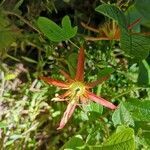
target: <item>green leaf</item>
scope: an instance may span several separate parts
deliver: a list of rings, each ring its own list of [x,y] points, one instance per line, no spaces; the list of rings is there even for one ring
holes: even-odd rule
[[[103,106],[93,102],[89,102],[91,103],[87,106],[87,111],[91,112],[95,112],[99,114],[100,116],[102,114],[103,110]]]
[[[144,86],[145,85],[146,86],[150,85],[150,66],[147,62],[146,60],[142,60],[139,65],[139,72],[138,79],[138,83],[141,87],[143,85]]]
[[[73,37],[74,37],[77,32],[77,27],[72,28],[71,25],[71,24],[70,20],[68,16],[65,16],[62,20],[62,28],[56,24],[56,23],[49,19],[45,17],[39,17],[37,21],[38,26],[40,29],[48,39],[52,41],[57,42],[68,40]]]
[[[69,39],[75,36],[77,32],[77,27],[72,28],[71,23],[69,16],[65,16],[62,20],[62,28],[65,35],[65,38],[68,39]]]
[[[129,111],[132,111],[132,115],[136,120],[141,121],[150,121],[150,101],[148,100],[139,101],[138,99],[130,99],[130,101],[126,104]]]
[[[62,150],[75,150],[79,149],[81,149],[79,148],[84,146],[84,142],[81,136],[79,135],[77,135],[73,137],[67,142],[65,144],[61,149]]]
[[[87,120],[94,121],[100,117],[100,116],[103,112],[103,106],[93,102],[91,102],[87,105],[83,105],[83,110],[85,111],[81,113],[81,116],[83,120]]]
[[[126,53],[127,54],[133,58],[137,61],[143,60],[144,59],[148,57],[150,48],[149,42],[150,44],[150,38],[145,36],[136,34],[128,33],[127,32],[122,30],[120,42],[121,42],[121,47]]]
[[[130,113],[126,108],[123,103],[120,103],[119,107],[116,109],[112,116],[112,120],[114,124],[114,126],[118,125],[119,124],[130,125],[134,126],[134,121]]]
[[[64,35],[63,31],[56,23],[45,17],[39,17],[38,21],[37,22],[38,26],[43,33],[44,33],[47,38],[55,42],[63,41],[61,40],[64,39]]]
[[[120,129],[115,133],[111,136],[110,137],[107,141],[106,139],[106,143],[105,141],[102,146],[96,146],[92,147],[93,149],[94,150],[135,150],[134,134],[134,130],[133,129],[124,127],[123,129],[122,127],[120,131]]]
[[[143,20],[142,16],[137,10],[134,5],[131,5],[127,10],[125,13],[127,21],[128,21],[128,25],[133,23],[136,19],[137,21],[137,18],[142,18],[142,20],[140,20],[140,22],[134,26],[132,27],[132,31],[136,32],[140,32],[141,31],[140,26],[142,22],[143,24]]]
[[[108,17],[117,21],[120,27],[121,26],[122,28],[126,28],[127,27],[126,18],[122,11],[117,8],[116,6],[108,4],[104,4],[99,6],[95,9],[97,12],[98,12],[103,14]]]
[[[135,6],[138,11],[147,19],[150,20],[150,9],[149,8],[150,4],[150,0],[135,0]]]

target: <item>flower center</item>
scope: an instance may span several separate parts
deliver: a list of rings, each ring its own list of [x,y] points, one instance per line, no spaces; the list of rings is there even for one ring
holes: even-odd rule
[[[76,97],[82,96],[85,92],[85,87],[84,83],[79,82],[77,81],[78,82],[73,82],[70,86],[71,95],[74,97],[75,97],[78,96]]]

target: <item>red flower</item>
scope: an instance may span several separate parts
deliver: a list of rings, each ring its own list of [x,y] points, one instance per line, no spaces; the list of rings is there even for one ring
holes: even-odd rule
[[[85,28],[96,33],[101,34],[97,37],[85,37],[85,39],[91,41],[106,40],[114,40],[118,41],[120,40],[121,32],[120,34],[120,29],[118,25],[115,21],[111,21],[110,23],[110,21],[105,23],[98,29],[96,29],[85,24],[86,23],[81,22],[81,25]],[[129,25],[128,24],[128,28],[127,26],[128,30],[131,30],[132,28],[133,27],[142,20],[140,19],[142,18],[139,18],[133,22]],[[134,31],[133,34],[135,34]]]
[[[61,120],[58,128],[56,129],[62,129],[68,121],[69,119],[72,115],[76,107],[80,102],[82,103],[86,103],[88,100],[89,99],[102,105],[111,109],[115,109],[116,107],[115,105],[108,101],[98,96],[91,92],[90,93],[90,89],[97,85],[101,83],[108,78],[106,77],[105,77],[94,82],[90,83],[85,83],[84,80],[84,59],[85,61],[84,49],[82,48],[80,48],[78,58],[78,60],[76,74],[74,79],[70,77],[67,73],[61,70],[61,74],[65,77],[67,81],[65,82],[57,80],[47,77],[41,77],[42,80],[50,84],[66,90],[67,90],[64,94],[60,95],[58,99],[56,98],[57,101],[68,101],[68,105],[66,110]]]

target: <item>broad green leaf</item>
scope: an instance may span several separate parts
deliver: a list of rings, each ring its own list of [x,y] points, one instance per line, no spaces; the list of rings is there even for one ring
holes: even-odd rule
[[[106,142],[102,143],[104,144],[100,146],[95,146],[91,148],[94,150],[135,150],[134,134],[134,130],[130,128],[122,128],[122,130],[119,130],[111,136],[110,137],[107,141],[106,139]]]
[[[37,22],[38,26],[40,29],[48,39],[54,41],[54,42],[58,42],[62,41],[63,38],[64,40],[64,33],[61,27],[59,27],[56,23],[49,19],[45,17],[39,17]]]
[[[117,108],[113,114],[112,119],[112,120],[114,124],[114,126],[118,125],[119,124],[130,125],[134,126],[134,121],[130,113],[126,108],[123,103],[120,103],[119,107]]]
[[[128,110],[132,112],[132,116],[137,120],[142,121],[150,121],[150,101],[148,100],[139,101],[138,99],[130,99],[130,100],[127,104],[127,106]]]
[[[110,18],[117,21],[119,25],[120,27],[121,25],[121,27],[126,29],[127,25],[125,16],[121,10],[118,10],[120,9],[116,7],[116,6],[108,4],[105,4],[101,5],[97,7],[96,8],[95,10],[100,13],[101,13]]]
[[[67,39],[71,39],[70,38],[74,37],[77,32],[77,27],[72,28],[71,23],[69,16],[65,16],[62,20],[62,28],[65,35],[66,40]]]
[[[72,28],[71,26],[71,22],[68,16],[65,16],[62,20],[62,27],[58,26],[56,23],[49,19],[45,17],[39,17],[39,19],[37,21],[38,26],[40,29],[48,39],[52,41],[57,42],[68,40],[73,37],[74,37],[77,32],[77,27]]]
[[[150,9],[149,8],[150,4],[150,0],[135,0],[135,6],[137,9],[146,19],[150,20]]]
[[[77,135],[73,137],[67,142],[65,144],[61,149],[62,150],[76,150],[80,149],[82,149],[80,148],[84,146],[84,142],[81,136],[79,135]]]
[[[125,51],[127,55],[131,56],[131,58],[133,58],[137,61],[139,61],[143,59],[147,58],[147,57],[149,54],[150,47],[149,42],[150,44],[150,38],[142,35],[137,34],[127,33],[127,32],[122,30],[121,38],[120,43],[121,41],[121,48]]]
[[[142,86],[143,84],[143,86],[147,86],[150,85],[150,66],[147,62],[146,60],[142,60],[139,65],[139,71],[138,80],[138,84]]]

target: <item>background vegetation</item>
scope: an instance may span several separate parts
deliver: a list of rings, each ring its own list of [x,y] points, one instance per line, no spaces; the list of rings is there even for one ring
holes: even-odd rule
[[[150,44],[149,32],[150,26],[150,0],[130,0],[126,1],[122,0],[28,0],[1,0],[0,3],[0,149],[5,150],[21,150],[40,149],[45,150],[72,149],[99,150],[104,149],[109,150],[132,150],[137,149],[142,150],[146,150],[150,149],[150,85],[150,54],[149,56]],[[90,103],[77,108],[72,117],[64,129],[56,131],[58,124],[66,107],[66,103],[53,102],[51,99],[60,92],[58,88],[46,84],[39,79],[40,76],[50,76],[54,78],[64,80],[64,78],[59,74],[59,70],[62,69],[68,72],[73,76],[76,66],[78,49],[82,44],[86,51],[85,76],[86,81],[93,81],[100,77],[111,74],[108,80],[94,88],[92,91],[119,106],[114,112],[95,103]],[[116,21],[120,30],[120,40],[109,39],[111,40],[86,41],[85,37],[98,37],[102,34],[92,32],[84,28],[81,24],[81,22],[101,30],[106,22],[111,22]],[[136,19],[140,19],[130,31],[127,26],[133,23]],[[63,30],[61,24],[65,16],[69,19],[64,25]],[[50,18],[42,23],[42,17]],[[108,37],[111,36],[109,31]]]

